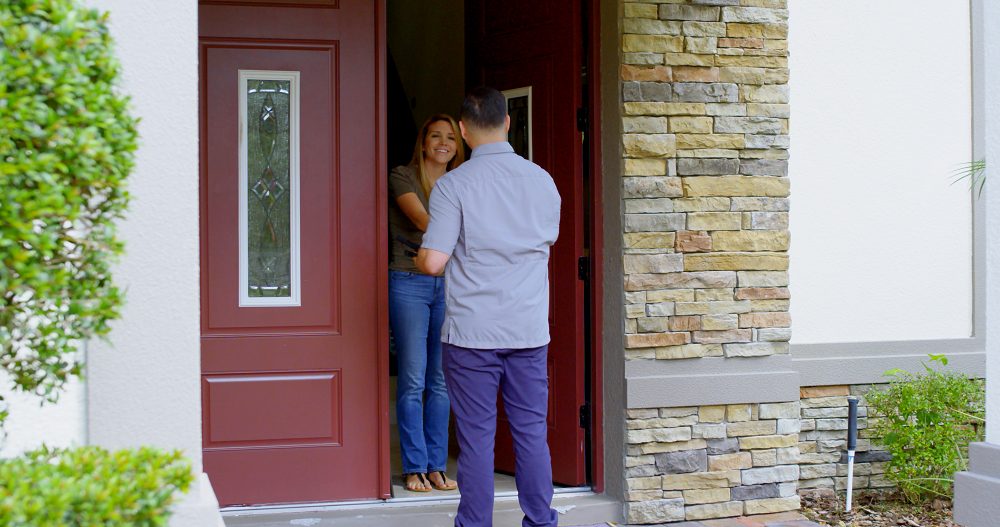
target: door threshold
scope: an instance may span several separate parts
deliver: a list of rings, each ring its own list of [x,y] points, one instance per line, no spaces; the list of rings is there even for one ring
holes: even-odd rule
[[[345,502],[269,505],[249,507],[226,507],[221,510],[226,527],[286,527],[290,525],[352,527],[379,527],[404,523],[409,527],[440,527],[452,524],[459,496],[402,498]],[[590,487],[556,489],[552,506],[560,514],[560,525],[583,525],[604,522],[620,522],[622,514],[621,502],[593,492]],[[501,525],[519,523],[521,518],[516,492],[506,492],[495,497],[494,524]]]

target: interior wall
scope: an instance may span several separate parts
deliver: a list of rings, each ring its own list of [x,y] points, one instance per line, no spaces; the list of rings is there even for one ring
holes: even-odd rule
[[[972,108],[970,22],[969,3],[932,0],[845,0],[833,4],[794,0],[790,3],[791,99],[793,111],[790,171],[792,182],[790,283],[792,290],[793,344],[965,338],[971,335],[973,315],[973,255],[972,202],[967,184],[950,185],[950,175],[957,167],[972,160]]]
[[[393,152],[412,152],[415,130],[428,116],[443,112],[456,117],[465,93],[465,69],[464,0],[387,0],[388,50],[391,57],[389,68],[394,62],[410,114],[404,118],[398,114],[402,109],[393,104],[390,96],[389,135],[390,164],[404,162],[393,158]],[[408,125],[414,129],[414,135],[408,135],[404,130]],[[406,142],[411,144],[397,145],[393,142]],[[389,72],[390,81],[394,73]]]

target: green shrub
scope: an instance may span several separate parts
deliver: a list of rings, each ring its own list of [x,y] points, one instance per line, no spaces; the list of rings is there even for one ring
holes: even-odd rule
[[[0,186],[4,194],[0,209],[0,368],[9,372],[14,388],[54,399],[68,378],[80,374],[76,343],[109,332],[108,321],[117,318],[122,294],[111,282],[110,265],[121,249],[113,223],[125,213],[128,197],[123,184],[133,166],[137,121],[128,113],[128,99],[113,89],[120,68],[112,54],[106,14],[80,6],[76,0],[1,0],[0,5],[0,135]]]
[[[960,374],[932,368],[924,364],[924,372],[915,374],[899,370],[891,370],[885,373],[892,378],[886,390],[873,390],[865,396],[870,408],[878,418],[873,420],[873,432],[892,456],[886,467],[886,476],[895,483],[910,503],[919,503],[938,496],[951,497],[953,493],[953,474],[967,468],[967,449],[970,442],[982,440],[985,409],[984,383],[980,380],[968,378]],[[947,366],[947,359],[941,355],[931,355],[931,360]]]
[[[0,526],[60,527],[65,526],[128,526],[141,527],[166,525],[170,507],[178,493],[186,492],[193,479],[190,464],[177,452],[165,453],[148,447],[112,452],[96,447],[85,447],[76,449],[56,450],[40,449],[17,459],[0,460]]]

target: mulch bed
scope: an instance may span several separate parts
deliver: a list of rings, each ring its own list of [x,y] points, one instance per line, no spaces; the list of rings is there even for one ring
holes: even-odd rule
[[[811,520],[821,524],[836,527],[959,527],[952,521],[951,501],[938,499],[927,505],[917,506],[905,503],[897,492],[855,492],[851,513],[844,512],[844,494],[836,494],[830,489],[806,492],[802,494],[802,514]]]

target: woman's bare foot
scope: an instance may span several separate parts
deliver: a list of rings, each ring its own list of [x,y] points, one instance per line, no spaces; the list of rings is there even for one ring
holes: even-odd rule
[[[428,492],[432,489],[425,478],[424,474],[418,473],[409,473],[404,475],[404,486],[407,491],[416,492]]]
[[[442,471],[435,471],[428,474],[428,478],[434,489],[445,491],[453,490],[457,489],[457,483],[451,479]]]

